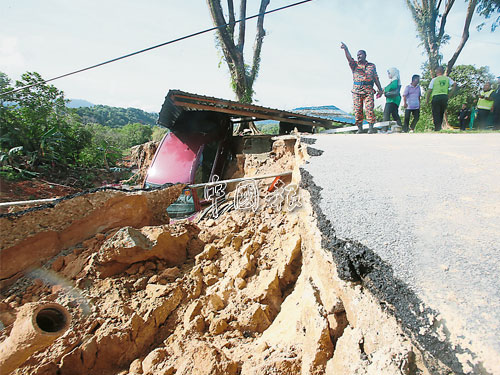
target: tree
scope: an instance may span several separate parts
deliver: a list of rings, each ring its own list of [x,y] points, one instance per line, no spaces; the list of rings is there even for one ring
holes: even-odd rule
[[[246,18],[247,0],[240,0],[240,10],[239,17],[244,21],[238,22],[237,42],[235,38],[236,31],[235,14],[233,0],[227,0],[227,9],[229,22],[226,21],[221,3],[221,0],[207,0],[208,5],[214,25],[218,27],[228,24],[228,27],[222,27],[217,30],[218,39],[222,50],[223,56],[228,65],[231,76],[232,87],[239,101],[243,103],[251,103],[254,94],[253,85],[258,74],[260,63],[260,58],[263,40],[265,35],[264,24],[264,13],[271,0],[260,0],[259,16],[257,22],[257,29],[253,51],[252,64],[250,65],[245,64],[244,51],[246,27],[246,22],[242,19]]]
[[[489,72],[489,67],[481,67],[477,68],[472,65],[457,65],[453,70],[449,76],[457,83],[458,90],[454,96],[449,99],[447,111],[450,115],[448,117],[449,124],[458,128],[458,113],[461,108],[462,104],[466,104],[468,108],[474,106],[481,90],[486,82],[491,82],[495,76]],[[417,125],[417,130],[421,131],[425,130],[429,130],[433,129],[431,107],[424,102],[422,104],[420,119]],[[428,66],[424,66],[421,79],[422,89],[427,90],[432,77]]]
[[[0,104],[1,109],[0,128],[0,147],[4,152],[16,148],[22,150],[27,159],[28,167],[33,168],[42,164],[54,166],[64,166],[77,161],[79,151],[83,149],[90,138],[89,134],[85,133],[79,126],[78,120],[71,110],[67,109],[63,92],[51,85],[47,85],[39,74],[35,72],[29,72],[22,75],[21,80],[16,82],[15,87],[21,87],[36,83],[39,85],[10,94],[4,95]],[[13,89],[10,85],[10,80],[2,74],[2,91],[7,93]]]
[[[442,56],[440,52],[441,45],[449,42],[450,38],[445,32],[447,19],[455,3],[455,0],[406,0],[414,21],[417,27],[418,38],[420,39],[428,57],[429,68],[432,76],[435,76],[435,70],[441,64]],[[461,39],[454,53],[448,61],[447,66],[446,75],[449,75],[454,66],[469,37],[469,30],[472,18],[475,12],[486,18],[496,13],[500,13],[500,0],[467,0],[468,5]],[[492,31],[498,26],[500,19],[498,18],[492,23]]]

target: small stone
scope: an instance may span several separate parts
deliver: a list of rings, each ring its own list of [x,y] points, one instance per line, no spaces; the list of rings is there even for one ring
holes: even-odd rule
[[[178,277],[181,273],[180,269],[177,267],[171,267],[173,268],[168,268],[161,272],[160,277],[161,278],[174,278]]]
[[[214,264],[213,263],[207,266],[202,268],[202,273],[205,275],[217,275],[219,271],[218,267]]]
[[[245,287],[247,284],[246,280],[242,278],[236,278],[235,282],[235,286],[239,289],[241,290],[241,289],[245,288]]]
[[[51,267],[55,272],[59,272],[64,266],[64,256],[59,256],[61,257],[56,258],[54,262],[52,263]]]
[[[213,219],[209,219],[205,222],[205,226],[208,227],[213,227],[215,224],[215,220]]]
[[[51,292],[52,294],[56,294],[64,290],[64,289],[63,285],[59,284],[58,284],[51,286]]]
[[[95,239],[98,241],[104,241],[102,240],[106,239],[106,235],[102,233],[98,233],[95,235]]]
[[[207,284],[207,286],[211,286],[215,284],[219,280],[217,276],[213,275],[209,275],[210,276],[206,276],[204,279],[205,284]]]
[[[137,274],[141,265],[140,263],[135,263],[131,265],[126,271],[127,274],[132,275]]]
[[[232,240],[232,245],[235,251],[239,251],[239,250],[241,247],[243,241],[243,237],[239,236],[235,236]]]
[[[218,335],[222,333],[227,329],[228,325],[227,321],[225,319],[221,318],[217,318],[211,322],[209,329],[209,332],[214,335]]]
[[[219,250],[212,244],[208,244],[210,245],[206,245],[202,253],[198,254],[195,258],[197,263],[201,262],[203,260],[209,260],[213,258],[218,252]]]
[[[213,294],[209,296],[208,297],[208,304],[211,309],[211,310],[218,311],[224,308],[224,303],[221,298],[217,294]]]
[[[159,276],[158,275],[154,275],[150,277],[148,281],[148,284],[154,284],[158,282],[159,278]]]
[[[205,330],[205,322],[204,318],[200,315],[198,316],[196,316],[188,326],[188,330],[193,330],[199,333],[203,333]]]
[[[129,369],[129,373],[132,374],[143,374],[142,363],[143,362],[139,359],[135,359],[130,365]]]
[[[202,306],[200,301],[198,300],[193,301],[186,310],[183,321],[184,321],[184,325],[187,327],[193,319],[201,313],[201,310]]]
[[[34,279],[33,282],[34,286],[39,287],[44,285],[42,284],[44,284],[42,279],[36,278],[38,279]]]

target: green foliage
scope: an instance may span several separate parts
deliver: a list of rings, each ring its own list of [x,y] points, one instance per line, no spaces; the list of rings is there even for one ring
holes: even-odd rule
[[[138,123],[134,123],[132,124],[128,124],[123,127],[119,129],[120,138],[121,140],[120,146],[124,149],[147,142],[151,140],[153,131],[151,126]]]
[[[260,131],[264,134],[279,134],[279,121],[267,120],[265,121],[260,121],[255,123],[256,127]]]
[[[481,0],[478,4],[477,9],[477,13],[484,17],[488,19],[496,13],[497,14],[496,18],[492,21],[491,28],[491,32],[494,32],[496,28],[500,25],[500,17],[498,14],[500,14],[500,0]],[[480,30],[484,27],[485,23],[484,22],[478,26],[477,29]]]
[[[154,126],[153,129],[152,133],[151,140],[156,142],[161,141],[161,140],[168,131],[168,129],[162,127],[156,126]]]
[[[477,68],[472,65],[457,65],[449,76],[457,83],[457,90],[453,96],[449,99],[447,111],[448,117],[448,122],[455,127],[459,127],[458,114],[464,102],[469,109],[475,106],[479,93],[486,82],[492,82],[494,79],[494,75],[490,73],[488,67],[481,67]],[[416,125],[416,131],[424,131],[433,129],[432,113],[431,106],[426,104],[423,99],[419,122]],[[421,84],[423,91],[427,91],[432,78],[429,69],[424,64],[421,79]]]
[[[0,93],[5,93],[0,98],[0,174],[6,178],[29,178],[39,174],[48,175],[64,175],[76,169],[83,185],[91,182],[94,177],[92,173],[82,168],[109,168],[117,164],[125,150],[135,145],[149,141],[153,133],[152,125],[135,122],[131,123],[129,119],[136,118],[142,121],[146,119],[150,123],[156,121],[157,115],[147,113],[138,109],[126,109],[98,106],[96,113],[108,116],[105,123],[117,125],[113,127],[92,123],[82,125],[82,120],[75,109],[67,108],[63,92],[51,85],[46,84],[38,73],[30,72],[22,75],[21,79],[12,86],[9,77],[0,72]],[[38,85],[12,93],[13,89],[33,84]]]
[[[136,123],[154,126],[158,118],[158,113],[150,113],[134,108],[121,108],[102,105],[97,105],[90,107],[85,107],[77,108],[76,112],[81,118],[82,122],[86,124],[95,123],[112,127],[121,127],[132,123]]]
[[[90,139],[90,135],[79,130],[77,117],[65,105],[64,93],[53,86],[42,83],[34,87],[29,88],[4,96],[0,108],[1,113],[0,124],[0,150],[7,150],[21,146],[24,154],[25,160],[30,169],[42,164],[50,164],[55,167],[67,165],[76,162],[79,153]],[[16,82],[15,88],[43,82],[42,77],[37,73],[29,72],[22,75],[21,80]],[[2,75],[3,92],[8,92],[13,90]]]

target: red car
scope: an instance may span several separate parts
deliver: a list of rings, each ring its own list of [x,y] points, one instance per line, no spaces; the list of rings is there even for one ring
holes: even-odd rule
[[[229,128],[220,128],[210,133],[192,132],[170,132],[165,135],[159,145],[145,179],[144,187],[159,187],[168,183],[195,184],[209,182],[213,175],[221,176],[228,160],[231,156],[230,148],[231,132]],[[190,217],[201,209],[202,203],[196,190],[186,186],[183,192],[175,202],[167,208],[168,216],[173,219],[180,219]]]

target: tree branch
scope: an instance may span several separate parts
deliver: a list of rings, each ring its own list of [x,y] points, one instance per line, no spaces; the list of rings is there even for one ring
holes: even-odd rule
[[[445,10],[443,13],[440,25],[440,31],[439,29],[438,40],[440,44],[444,35],[445,27],[447,19],[447,17],[452,8],[454,4],[455,0],[448,0],[445,5]]]
[[[259,11],[259,15],[257,23],[257,32],[255,40],[253,57],[251,74],[250,75],[250,82],[252,86],[258,72],[260,63],[260,57],[263,40],[265,35],[265,31],[263,26],[264,22],[264,13],[266,9],[270,2],[270,0],[261,0],[261,3]]]
[[[234,40],[226,28],[222,27],[217,30],[222,46],[221,45],[226,61],[231,65],[236,63],[237,57],[235,53],[235,49]],[[215,26],[221,26],[226,24],[220,0],[207,0],[213,22]]]
[[[229,32],[234,40],[235,19],[233,0],[227,0],[229,17],[229,27],[228,25]]]
[[[469,37],[469,29],[470,25],[478,0],[470,0],[466,16],[463,32],[461,40],[455,52],[452,57],[448,62],[446,73],[446,76],[450,74],[456,61],[458,57],[465,45]]]
[[[237,47],[240,52],[243,53],[245,38],[246,23],[247,22],[243,21],[239,23],[239,31],[238,42]],[[245,0],[241,0],[240,9],[240,19],[242,19],[246,18],[246,13],[247,1]]]

